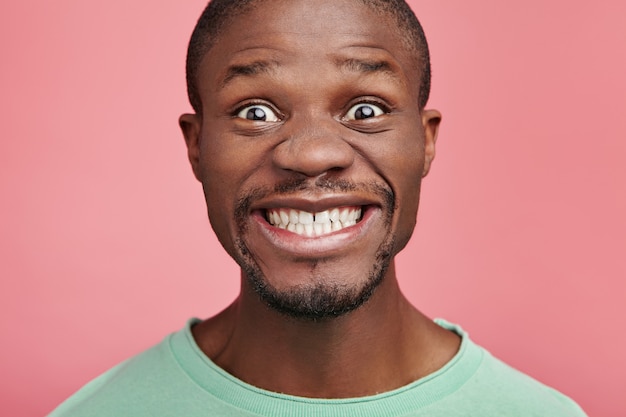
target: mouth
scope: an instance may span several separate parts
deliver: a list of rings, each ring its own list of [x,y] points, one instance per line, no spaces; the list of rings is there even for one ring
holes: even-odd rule
[[[328,235],[341,230],[345,228],[353,226],[362,220],[364,208],[361,206],[345,206],[333,208],[318,212],[311,212],[289,208],[278,208],[266,209],[265,214],[265,218],[270,225],[306,237],[318,237]]]

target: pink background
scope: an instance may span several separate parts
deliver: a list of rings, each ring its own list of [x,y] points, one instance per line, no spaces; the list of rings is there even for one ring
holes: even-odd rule
[[[189,316],[207,317],[221,310],[238,292],[238,270],[220,248],[209,227],[200,186],[192,177],[176,122],[178,114],[188,110],[184,81],[184,58],[187,39],[206,0],[33,1],[4,1],[0,6],[0,197],[0,312],[0,414],[4,416],[38,416],[46,413],[85,382],[116,363],[161,340],[164,335],[181,327]],[[400,281],[409,298],[427,314],[462,323],[475,340],[504,360],[575,398],[591,416],[626,416],[626,334],[626,18],[626,8],[621,0],[572,1],[414,0],[412,4],[425,27],[433,50],[434,86],[430,105],[444,112],[436,162],[425,184],[417,233],[399,260]]]

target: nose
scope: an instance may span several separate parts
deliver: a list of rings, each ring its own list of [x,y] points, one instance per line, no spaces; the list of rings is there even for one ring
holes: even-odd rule
[[[284,170],[299,173],[309,177],[317,177],[327,172],[346,169],[354,163],[355,152],[351,145],[341,136],[342,125],[337,121],[333,119],[322,121],[308,118],[299,122],[295,120],[290,120],[288,129],[284,132],[286,138],[274,149],[273,158],[274,167]]]

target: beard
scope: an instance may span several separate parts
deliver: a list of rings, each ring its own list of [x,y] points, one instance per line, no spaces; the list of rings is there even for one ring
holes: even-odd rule
[[[239,200],[235,212],[239,232],[236,244],[239,254],[234,258],[241,268],[250,286],[267,306],[289,317],[314,321],[342,316],[357,309],[368,301],[378,286],[382,283],[394,253],[394,236],[390,233],[377,249],[373,262],[367,277],[358,284],[350,285],[337,283],[337,277],[320,275],[314,276],[311,283],[297,285],[285,290],[280,290],[273,286],[267,279],[245,243],[246,227],[246,219],[251,203],[256,199],[269,194],[269,190],[255,189]],[[385,224],[389,229],[395,208],[395,197],[390,188],[375,184],[365,184],[357,185],[341,180],[318,179],[315,184],[317,189],[336,191],[367,190],[380,196],[383,203],[383,211]],[[309,188],[304,179],[277,185],[272,193],[288,194]],[[311,262],[314,270],[318,263],[324,260]]]
[[[295,286],[287,290],[279,290],[270,284],[256,262],[252,258],[244,243],[240,240],[237,242],[244,261],[238,262],[246,278],[260,298],[267,306],[278,312],[293,318],[316,321],[322,319],[338,317],[355,310],[366,303],[383,280],[387,269],[392,259],[393,237],[386,242],[380,245],[377,251],[375,260],[367,279],[359,286],[342,285],[331,282],[330,277],[319,276],[310,284]]]

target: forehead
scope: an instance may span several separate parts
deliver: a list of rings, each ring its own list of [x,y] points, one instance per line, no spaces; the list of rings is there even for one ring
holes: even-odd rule
[[[418,88],[419,77],[417,59],[407,44],[404,33],[398,28],[396,19],[388,12],[383,12],[358,0],[264,0],[254,2],[246,10],[231,18],[219,35],[212,47],[203,59],[200,66],[201,79],[219,82],[219,78],[228,77],[224,72],[238,62],[258,58],[274,63],[273,57],[280,56],[282,61],[290,59],[309,62],[312,74],[320,59],[340,61],[354,57],[365,60],[372,57],[372,62],[388,62],[391,70],[403,78],[408,87]]]

